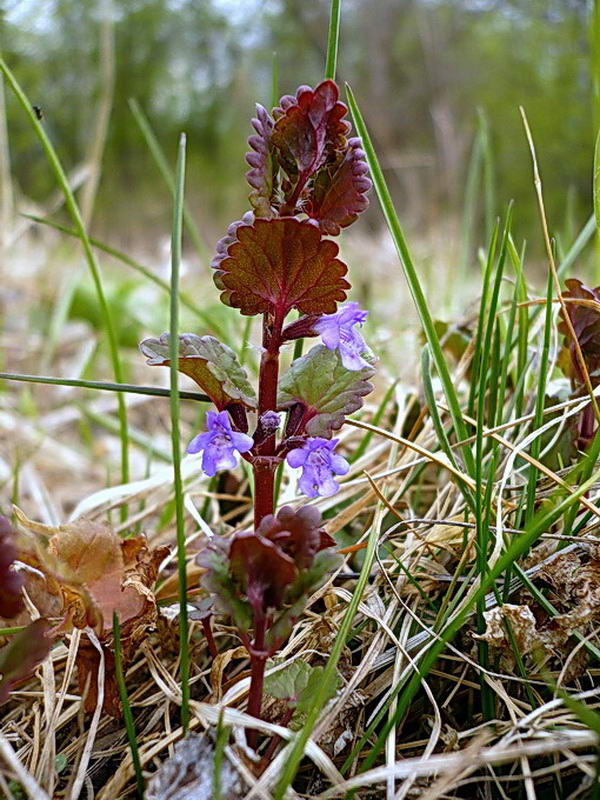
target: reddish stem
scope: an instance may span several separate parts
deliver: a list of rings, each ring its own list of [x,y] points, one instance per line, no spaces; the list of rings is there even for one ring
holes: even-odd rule
[[[201,620],[201,622],[207,642],[209,652],[212,658],[216,658],[218,655],[218,651],[214,637],[212,631],[210,617],[206,617]]]
[[[260,772],[264,771],[272,758],[278,745],[283,738],[278,735],[274,735],[261,761]],[[293,716],[295,708],[288,708],[283,718],[279,724],[283,727],[287,727]]]
[[[276,411],[277,401],[277,389],[279,370],[279,351],[281,343],[281,333],[284,314],[277,312],[271,325],[266,315],[263,324],[263,352],[260,366],[258,412],[259,416],[268,411]],[[254,466],[254,511],[255,527],[258,527],[265,516],[273,513],[274,507],[274,481],[275,463],[260,459]],[[260,444],[260,456],[275,456],[276,444],[276,437],[274,433]]]
[[[263,352],[260,365],[259,384],[258,417],[268,411],[275,411],[277,406],[277,391],[279,371],[279,352],[281,344],[281,334],[285,313],[281,310],[277,310],[274,316],[265,315],[263,323]],[[263,518],[274,512],[274,484],[276,460],[276,434],[265,439],[259,446],[259,456],[253,465],[254,479],[254,510],[255,528],[259,526]],[[249,650],[251,665],[251,678],[247,710],[250,715],[260,719],[262,702],[265,666],[268,654],[265,650],[266,617],[255,607],[254,614],[254,639]],[[256,747],[257,731],[251,729],[248,733],[248,742],[251,747]]]
[[[250,650],[251,672],[251,679],[247,710],[248,714],[258,719],[261,719],[261,711],[265,668],[267,658],[267,654],[264,648],[265,640],[266,618],[262,615],[255,614],[255,634],[253,643]],[[252,748],[256,748],[257,733],[256,729],[248,731],[248,743]]]

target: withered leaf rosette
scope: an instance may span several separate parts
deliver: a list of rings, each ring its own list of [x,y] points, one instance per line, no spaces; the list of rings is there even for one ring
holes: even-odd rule
[[[335,238],[367,208],[371,182],[361,141],[350,136],[351,127],[336,84],[327,79],[314,88],[301,86],[294,95],[285,95],[271,112],[258,105],[247,157],[251,210],[231,224],[217,246],[212,265],[221,302],[247,316],[262,316],[262,344],[257,392],[234,350],[210,335],[180,335],[178,368],[204,391],[215,406],[206,412],[204,430],[197,433],[188,446],[188,454],[199,457],[199,466],[207,477],[237,467],[241,458],[250,465],[253,479],[254,529],[236,533],[230,541],[214,538],[199,558],[207,571],[202,584],[215,599],[217,609],[231,617],[250,656],[252,674],[248,712],[260,716],[264,661],[286,640],[309,595],[338,561],[332,551],[333,541],[322,531],[319,512],[313,508],[282,509],[275,515],[275,473],[285,463],[289,478],[303,495],[310,498],[328,497],[339,491],[351,465],[338,448],[338,434],[348,415],[360,409],[372,386],[376,360],[361,332],[369,313],[347,297],[352,287]],[[150,366],[169,366],[169,337],[165,334],[140,343]],[[320,341],[280,375],[280,353],[294,341],[320,337]],[[198,612],[213,652],[207,609]]]
[[[104,710],[114,716],[120,716],[120,702],[115,677],[112,633],[113,613],[117,614],[121,627],[121,641],[125,658],[132,656],[141,642],[156,623],[157,612],[154,588],[159,566],[170,550],[165,547],[150,547],[143,535],[122,539],[108,524],[83,518],[59,527],[47,526],[27,518],[20,510],[15,510],[23,536],[16,555],[24,568],[22,573],[25,589],[40,614],[51,623],[46,635],[56,638],[73,629],[92,629],[100,645],[105,662]],[[85,633],[81,639],[76,658],[79,688],[84,697],[84,709],[89,712],[95,710],[98,700],[97,678],[101,655]],[[12,620],[18,624],[25,624],[29,613],[23,610]]]

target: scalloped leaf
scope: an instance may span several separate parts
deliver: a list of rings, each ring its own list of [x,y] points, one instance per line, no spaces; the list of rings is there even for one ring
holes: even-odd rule
[[[256,104],[256,117],[251,121],[256,133],[249,137],[248,142],[253,151],[246,154],[246,161],[251,168],[246,174],[247,181],[252,188],[249,198],[251,204],[257,217],[269,218],[273,215],[272,202],[276,181],[275,177],[277,168],[272,150],[271,140],[274,124],[273,120],[265,108],[261,104]]]
[[[22,575],[15,571],[12,567],[17,557],[17,551],[14,543],[15,537],[15,531],[7,518],[0,514],[0,618],[11,618],[17,616],[24,608],[22,589],[24,581]]]
[[[181,334],[179,338],[179,371],[191,377],[211,398],[220,411],[231,403],[240,403],[251,409],[256,406],[256,398],[246,372],[240,364],[234,351],[214,337],[206,335],[201,337],[193,334]],[[170,366],[170,335],[164,332],[159,338],[146,339],[140,343],[140,350],[147,359],[147,364],[154,366]]]
[[[235,238],[212,263],[216,270],[215,283],[222,290],[221,301],[240,310],[242,314],[251,315],[268,312],[284,317],[293,307],[305,314],[334,313],[339,302],[344,300],[350,285],[344,278],[348,267],[337,258],[338,248],[333,241],[322,239],[319,229],[311,222],[302,222],[291,216],[272,220],[258,219],[251,224],[239,224],[232,230]]]
[[[344,149],[350,124],[342,118],[347,114],[347,107],[339,101],[339,91],[337,85],[331,80],[325,80],[313,89],[302,85],[297,91],[295,97],[285,96],[281,99],[279,107],[272,110],[275,121],[271,141],[277,149],[281,165],[289,176],[304,182],[321,167],[333,152]]]
[[[333,167],[323,169],[315,179],[312,193],[306,209],[308,216],[318,221],[322,232],[331,235],[338,235],[341,229],[353,223],[369,204],[366,194],[373,185],[368,177],[368,167],[360,139],[355,138],[348,141],[348,148],[345,154]]]
[[[298,403],[304,405],[303,427],[309,435],[330,438],[334,430],[338,430],[343,424],[346,416],[358,410],[363,404],[362,398],[371,392],[373,387],[368,380],[376,371],[372,366],[356,371],[347,370],[343,365],[337,351],[332,351],[323,345],[317,345],[301,358],[293,362],[290,368],[279,382],[278,407],[283,410],[291,407]]]

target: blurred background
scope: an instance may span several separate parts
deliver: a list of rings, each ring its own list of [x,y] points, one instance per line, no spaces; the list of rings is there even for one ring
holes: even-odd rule
[[[301,83],[315,84],[323,77],[329,6],[324,0],[1,0],[0,29],[3,54],[32,101],[42,109],[47,129],[73,179],[82,183],[82,204],[96,235],[135,249],[154,247],[161,231],[168,232],[170,215],[168,198],[129,104],[135,99],[171,162],[180,130],[188,133],[188,202],[209,250],[227,224],[247,209],[244,156],[255,101],[271,106],[274,71],[280,93],[291,92]],[[455,241],[463,226],[470,163],[483,158],[484,168],[474,176],[483,184],[470,211],[469,238],[515,200],[515,232],[538,244],[529,155],[517,106],[525,106],[539,153],[550,222],[567,236],[589,216],[594,123],[592,110],[591,1],[575,0],[344,0],[338,78],[351,84],[370,127],[403,220],[415,234],[441,233]],[[29,124],[12,97],[6,96],[6,124],[9,136],[2,149],[4,224],[12,210],[28,202],[46,206],[56,187]],[[375,231],[382,224],[378,212],[371,210],[362,230]]]

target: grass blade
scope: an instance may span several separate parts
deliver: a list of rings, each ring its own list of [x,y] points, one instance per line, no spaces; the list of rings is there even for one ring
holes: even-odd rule
[[[171,264],[170,344],[171,429],[172,441],[177,540],[177,559],[180,609],[179,616],[181,690],[182,697],[181,714],[182,728],[186,734],[189,726],[189,699],[190,695],[189,682],[189,629],[187,613],[187,589],[186,552],[184,522],[183,484],[181,475],[180,412],[178,384],[179,308],[178,298],[181,258],[186,146],[185,134],[181,134],[179,143],[174,200]]]
[[[348,102],[357,133],[361,137],[376,192],[385,218],[394,242],[430,348],[432,357],[442,383],[456,433],[459,439],[467,439],[467,433],[456,391],[449,372],[430,311],[408,248],[400,222],[394,208],[393,203],[367,128],[350,87],[346,85]],[[470,446],[462,446],[462,453],[469,475],[474,473],[474,461]]]
[[[165,155],[153,131],[149,121],[136,100],[132,98],[128,101],[130,109],[159,171],[165,183],[174,196],[176,192],[176,181]],[[199,256],[203,260],[208,259],[209,251],[189,210],[184,205],[183,212],[183,218],[186,230],[190,237]]]
[[[325,78],[335,80],[336,75],[338,51],[341,14],[341,0],[331,0],[329,26],[327,50],[325,73]]]
[[[329,688],[334,678],[338,662],[346,643],[356,613],[368,581],[378,542],[379,526],[373,525],[368,544],[364,561],[357,584],[334,643],[331,653],[323,672],[322,678],[303,726],[293,741],[293,745],[287,759],[281,776],[274,793],[274,800],[284,800],[287,788],[291,785],[303,755],[305,746],[316,723],[319,714],[329,695]]]
[[[147,267],[141,264],[120,250],[91,237],[90,242],[93,247],[108,255],[134,270],[167,292],[171,291],[169,284]],[[185,306],[220,337],[225,340],[228,336],[218,321],[212,315],[201,309],[186,293],[179,291],[180,303]],[[51,220],[30,214],[21,215],[35,222],[52,228],[68,235],[79,238],[78,232]]]
[[[144,794],[144,781],[137,743],[136,731],[128,695],[123,671],[120,626],[117,612],[113,612],[113,621],[114,650],[115,666],[115,674],[123,711],[123,717],[129,743],[136,780],[136,795],[139,800],[143,800]]]
[[[0,380],[8,380],[20,382],[49,385],[66,386],[124,393],[139,394],[162,397],[171,397],[171,390],[157,387],[105,382],[31,375],[0,372]],[[209,397],[205,394],[183,391],[178,391],[180,399],[188,399],[203,402],[211,402]]]

